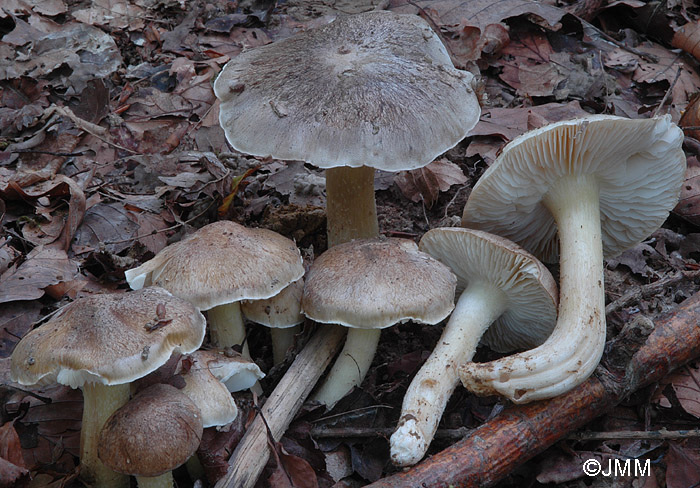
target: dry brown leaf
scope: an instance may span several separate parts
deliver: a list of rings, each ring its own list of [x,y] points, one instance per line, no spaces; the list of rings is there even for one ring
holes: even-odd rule
[[[668,453],[666,457],[666,488],[686,488],[700,485],[700,469],[697,468],[700,466],[700,451],[696,449],[692,449],[685,447],[680,443],[670,442]]]
[[[106,204],[100,203],[86,211],[82,225],[78,228],[74,237],[73,248],[74,252],[83,252],[94,251],[102,248],[102,246],[112,253],[117,253],[131,246],[131,239],[138,231],[138,224],[129,218],[129,213],[120,202]]]
[[[145,12],[142,8],[132,4],[132,2],[123,0],[93,0],[88,8],[74,11],[72,14],[75,19],[86,24],[117,29],[140,30],[144,28],[145,24],[144,20]]]
[[[32,326],[40,317],[41,304],[37,301],[22,301],[4,304],[0,309],[0,358],[5,358],[10,356],[17,342],[30,330]]]
[[[71,280],[78,272],[78,263],[69,259],[65,251],[50,247],[38,246],[28,253],[27,258],[23,263],[16,267],[12,267],[0,275],[0,304],[15,301],[39,299],[44,295],[46,287],[63,281]]]
[[[679,28],[674,35],[671,41],[672,47],[679,48],[690,54],[696,58],[696,60],[700,61],[700,22],[696,21],[697,22],[688,23]]]
[[[663,383],[670,384],[673,389],[675,395],[683,410],[697,418],[700,418],[700,369],[691,366],[687,366],[672,374]],[[659,394],[656,398],[662,406],[670,407],[671,403]]]
[[[696,225],[700,225],[700,163],[695,155],[687,157],[687,166],[684,183],[681,188],[679,201],[673,212],[692,223]]]
[[[437,201],[440,192],[446,192],[452,185],[465,183],[467,179],[460,167],[446,159],[441,159],[431,163],[424,167],[409,171],[404,171],[397,174],[395,178],[396,183],[406,197],[415,202],[423,200],[428,208],[431,208]]]

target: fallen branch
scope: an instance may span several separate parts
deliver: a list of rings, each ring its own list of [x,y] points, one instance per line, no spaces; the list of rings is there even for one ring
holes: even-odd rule
[[[367,486],[373,488],[394,488],[410,486],[431,487],[489,487],[505,477],[517,467],[570,433],[611,409],[636,390],[659,380],[675,369],[700,355],[700,328],[697,324],[700,313],[700,292],[695,294],[672,311],[658,318],[653,331],[637,351],[622,355],[617,348],[605,356],[609,364],[598,368],[594,376],[570,392],[550,400],[505,409],[500,415],[477,428],[467,437],[409,470],[380,480]],[[628,333],[633,344],[640,330],[632,328]],[[616,338],[608,343],[620,346],[627,341]]]
[[[251,424],[229,460],[229,472],[215,484],[215,488],[248,488],[254,486],[270,455],[268,443],[268,429],[276,443],[282,436],[323,372],[340,347],[342,340],[345,335],[345,328],[338,326],[321,326],[298,355],[263,406],[260,413]]]

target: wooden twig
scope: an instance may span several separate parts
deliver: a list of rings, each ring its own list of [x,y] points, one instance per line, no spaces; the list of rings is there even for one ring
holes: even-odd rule
[[[674,431],[669,431],[665,429],[661,429],[657,431],[630,431],[608,432],[578,432],[567,435],[566,439],[583,441],[598,440],[611,440],[628,439],[651,440],[661,440],[682,439],[700,437],[700,429],[694,429]]]
[[[270,451],[267,441],[270,434],[276,443],[282,436],[323,372],[339,349],[345,333],[345,327],[324,325],[320,327],[298,355],[263,406],[260,413],[251,424],[229,460],[229,472],[216,483],[215,488],[249,488],[254,486],[270,456]]]
[[[418,486],[427,488],[452,486],[464,488],[469,487],[479,488],[492,486],[513,471],[517,467],[593,419],[607,412],[636,390],[659,380],[675,369],[700,355],[700,329],[697,324],[700,313],[700,293],[696,293],[673,310],[655,320],[656,327],[645,342],[626,363],[598,368],[593,376],[570,392],[550,400],[507,408],[498,416],[475,429],[469,436],[407,471],[383,479],[367,486],[373,488],[391,488]]]

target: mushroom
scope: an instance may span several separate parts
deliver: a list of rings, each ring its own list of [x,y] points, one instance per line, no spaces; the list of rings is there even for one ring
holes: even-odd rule
[[[683,133],[668,117],[632,120],[603,114],[586,118],[556,123],[526,133],[510,142],[473,188],[464,210],[463,225],[488,231],[513,240],[545,262],[555,261],[560,255],[560,302],[557,325],[545,343],[534,349],[484,364],[467,363],[459,372],[466,388],[480,395],[502,394],[518,404],[553,397],[571,389],[585,380],[597,366],[604,348],[606,328],[604,313],[603,258],[613,256],[638,243],[661,225],[677,202],[686,164],[682,149]]]
[[[152,259],[138,267],[125,272],[126,279],[132,288],[137,289],[150,285],[162,286],[177,296],[189,301],[200,309],[206,311],[213,343],[222,347],[228,347],[244,343],[245,331],[239,301],[247,299],[266,299],[278,294],[291,283],[301,278],[305,274],[301,256],[293,241],[267,229],[251,229],[230,221],[220,221],[205,226],[176,243],[167,246]]]
[[[473,89],[474,78],[471,73],[455,69],[445,48],[426,21],[415,15],[404,15],[383,11],[375,11],[339,18],[329,24],[240,54],[226,65],[214,83],[215,94],[221,101],[219,118],[229,143],[240,152],[286,160],[301,160],[326,170],[328,247],[357,238],[371,238],[379,235],[374,194],[374,168],[395,172],[425,166],[464,138],[479,120],[480,107]]]
[[[428,231],[422,238],[419,245],[420,249],[450,267],[457,277],[457,290],[460,294],[456,305],[434,350],[413,379],[404,397],[401,414],[396,432],[391,436],[391,459],[395,464],[403,466],[415,464],[424,456],[437,428],[439,421],[452,393],[459,382],[457,367],[470,361],[483,334],[483,342],[499,352],[531,348],[543,343],[556,323],[557,309],[557,289],[555,281],[545,266],[517,245],[505,239],[482,231],[459,228],[441,228]]]
[[[11,357],[11,379],[23,385],[47,385],[55,382],[82,389],[84,401],[81,435],[81,477],[97,486],[124,486],[125,478],[104,467],[97,456],[97,438],[106,419],[118,408],[128,401],[130,392],[129,383],[150,373],[166,363],[173,352],[189,353],[199,348],[205,336],[205,318],[190,303],[173,296],[164,289],[151,287],[135,292],[95,295],[79,299],[68,305],[46,323],[28,333],[17,345]]]
[[[220,351],[212,350],[198,350],[187,357],[191,362],[191,366],[185,367],[181,361],[176,372],[183,377],[185,385],[181,390],[191,398],[201,412],[203,427],[220,427],[228,424],[237,418],[238,410],[236,404],[232,396],[231,391],[240,391],[251,387],[258,380],[265,376],[257,365],[239,355],[227,356]],[[237,382],[236,389],[230,391],[225,383],[235,377],[232,383]]]
[[[314,395],[314,399],[331,407],[354,387],[362,382],[371,364],[379,341],[381,329],[409,320],[422,323],[435,324],[447,317],[454,307],[453,303],[456,279],[448,267],[419,250],[414,241],[394,238],[359,239],[332,247],[317,258],[308,272],[302,300],[302,311],[309,318],[317,322],[342,325],[349,328],[345,345],[324,382]]]
[[[128,475],[136,476],[139,488],[174,488],[172,470],[183,464],[194,454],[200,443],[203,431],[202,418],[199,410],[195,404],[185,393],[170,385],[164,384],[155,384],[141,391],[130,401],[113,413],[105,423],[99,435],[99,458],[114,471]]]
[[[301,310],[301,299],[304,286],[303,278],[292,283],[272,298],[261,300],[247,300],[242,302],[241,306],[243,314],[252,321],[270,328],[273,351],[273,360],[276,365],[284,360],[287,350],[294,344],[294,336],[301,331],[300,324],[305,320]]]

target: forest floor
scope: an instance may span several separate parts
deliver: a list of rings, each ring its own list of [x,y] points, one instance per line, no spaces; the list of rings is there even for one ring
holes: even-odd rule
[[[230,219],[248,226],[269,228],[294,239],[309,260],[326,250],[323,172],[304,163],[254,159],[231,150],[220,127],[212,82],[224,64],[242,52],[333,21],[336,17],[379,8],[422,15],[439,31],[457,66],[481,75],[482,118],[469,137],[424,169],[395,174],[379,172],[375,184],[381,234],[418,240],[429,228],[458,225],[470,189],[508,141],[529,129],[595,112],[638,118],[667,113],[680,125],[700,129],[700,111],[692,96],[700,90],[698,6],[690,0],[657,2],[588,0],[579,2],[508,0],[447,0],[408,2],[401,0],[307,0],[236,2],[221,0],[4,0],[0,13],[0,369],[1,457],[20,470],[0,464],[0,486],[81,486],[76,475],[82,401],[80,391],[56,386],[31,395],[9,381],[9,358],[17,341],[45,317],[78,297],[127,289],[123,272],[147,260],[168,244],[214,220]],[[309,465],[315,474],[288,486],[358,487],[396,472],[388,457],[388,438],[398,417],[404,391],[440,336],[441,327],[407,324],[383,331],[376,359],[364,383],[328,412],[308,404],[281,442],[302,470]],[[608,338],[615,337],[624,324],[642,315],[653,320],[700,290],[700,188],[698,164],[700,130],[686,129],[688,172],[680,202],[665,224],[642,243],[605,263]],[[609,439],[563,440],[514,470],[498,487],[556,486],[683,487],[700,486],[700,438],[616,440],[612,434]],[[676,431],[700,428],[700,369],[692,362],[587,425],[584,431]],[[429,454],[437,452],[502,410],[507,402],[496,397],[478,398],[459,387],[449,403]],[[653,476],[585,477],[581,460],[589,458],[651,460]],[[273,368],[268,330],[250,326],[248,341],[253,358],[267,374],[260,403],[271,392],[290,361]],[[241,421],[209,441],[219,472],[252,412],[252,394],[240,394]],[[259,484],[263,487],[278,468],[271,461]],[[499,356],[481,347],[474,360],[483,361]],[[179,487],[193,486],[184,470],[177,477]]]

